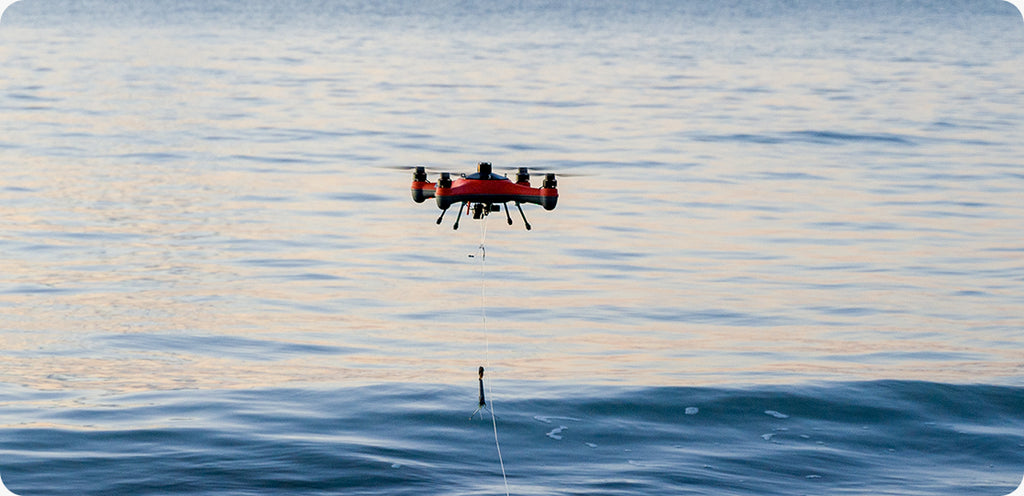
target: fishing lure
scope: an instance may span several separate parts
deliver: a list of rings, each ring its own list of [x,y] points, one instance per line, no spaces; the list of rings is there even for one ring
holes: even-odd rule
[[[478,371],[479,377],[479,390],[478,407],[469,418],[471,419],[486,406],[483,383],[484,367],[480,366]],[[481,417],[483,418],[483,413],[481,413]]]

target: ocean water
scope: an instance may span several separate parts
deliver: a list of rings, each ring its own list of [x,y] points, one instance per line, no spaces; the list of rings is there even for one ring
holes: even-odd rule
[[[4,12],[0,29],[0,477],[17,495],[102,494],[397,494],[1006,495],[1020,483],[1024,464],[1024,19],[1002,0],[656,1],[635,2],[256,0],[250,2],[21,0]],[[471,172],[478,161],[564,172],[557,209],[525,208],[532,230],[499,214],[452,229],[452,213],[438,226],[435,206],[411,202],[408,175],[391,167],[422,164],[455,172]],[[477,367],[485,365],[488,409],[478,415]]]

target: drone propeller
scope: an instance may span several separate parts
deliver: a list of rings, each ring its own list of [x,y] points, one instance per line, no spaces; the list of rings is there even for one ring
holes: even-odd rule
[[[518,180],[524,173],[527,179],[531,174],[542,177],[547,175],[552,174],[556,177],[581,177],[590,176],[593,174],[569,172],[567,173],[541,168],[532,168],[524,166],[507,168],[507,173],[503,175],[510,179],[515,178]],[[407,166],[399,165],[394,165],[390,166],[379,166],[379,168],[393,170],[414,172],[418,174],[422,172],[424,176],[416,176],[424,178],[425,174],[438,175],[447,174],[453,177],[461,176],[465,177],[467,173],[453,172],[451,170],[439,169],[423,165],[411,165]]]
[[[590,176],[593,174],[579,173],[565,173],[554,170],[541,168],[536,168],[525,166],[519,166],[514,168],[508,168],[510,175],[523,172],[524,171],[530,174],[542,175],[549,174],[554,174],[558,177],[583,177]]]
[[[423,165],[415,165],[407,166],[395,165],[393,166],[379,166],[379,168],[401,171],[407,171],[409,172],[414,171],[421,167],[423,168],[425,172],[432,174],[438,174],[447,172],[451,172],[447,170],[438,169]]]

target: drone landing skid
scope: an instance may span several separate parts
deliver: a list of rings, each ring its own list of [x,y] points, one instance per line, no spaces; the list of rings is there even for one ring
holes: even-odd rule
[[[475,220],[482,219],[492,212],[502,211],[502,205],[487,203],[474,203],[467,201],[463,201],[459,207],[457,217],[452,230],[458,230],[461,218],[464,210],[468,215],[471,211]],[[531,231],[532,227],[528,221],[521,207],[520,201],[514,203],[519,212],[523,220],[526,229]],[[502,202],[508,225],[512,225],[513,223],[509,207],[507,202]],[[445,208],[436,221],[436,224],[440,225],[448,208]]]
[[[531,226],[527,220],[519,202],[515,202],[515,204],[521,215],[525,225],[526,230],[531,230]],[[509,220],[509,224],[511,225],[511,220]]]

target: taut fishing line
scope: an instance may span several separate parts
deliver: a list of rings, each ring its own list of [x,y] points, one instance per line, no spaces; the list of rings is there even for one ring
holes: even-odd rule
[[[481,284],[481,315],[483,332],[485,339],[485,360],[486,368],[490,369],[489,352],[489,337],[486,314],[486,249],[485,245],[487,228],[486,216],[481,223],[481,239],[479,243]],[[506,496],[510,496],[510,492],[506,473],[501,452],[498,434],[491,383],[489,380],[487,387],[487,393],[491,398],[490,407],[495,444],[506,493]],[[480,385],[480,409],[485,406],[482,381],[484,372],[484,366],[479,369]]]

